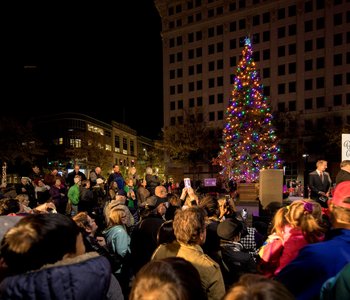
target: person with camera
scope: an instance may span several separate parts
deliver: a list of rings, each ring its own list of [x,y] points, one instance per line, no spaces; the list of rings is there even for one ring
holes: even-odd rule
[[[316,201],[324,208],[328,208],[327,201],[330,194],[330,190],[332,183],[329,173],[325,171],[327,167],[327,161],[323,160],[319,160],[316,164],[316,170],[310,173],[309,174],[309,178],[310,198]]]

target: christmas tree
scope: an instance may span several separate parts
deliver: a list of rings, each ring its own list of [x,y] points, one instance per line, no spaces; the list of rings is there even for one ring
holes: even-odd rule
[[[260,170],[270,168],[281,168],[281,162],[278,158],[278,153],[280,150],[277,144],[277,138],[272,123],[272,116],[270,107],[268,106],[267,99],[263,94],[263,88],[253,57],[252,44],[250,38],[245,38],[245,43],[241,58],[236,69],[232,93],[226,112],[226,124],[223,130],[223,143],[218,157],[214,159],[214,164],[218,164],[222,167],[221,174],[226,182],[233,179],[239,182],[257,182]]]

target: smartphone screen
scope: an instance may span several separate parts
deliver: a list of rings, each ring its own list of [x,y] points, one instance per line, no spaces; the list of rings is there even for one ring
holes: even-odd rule
[[[191,183],[190,178],[184,178],[184,183],[185,187],[191,187]]]

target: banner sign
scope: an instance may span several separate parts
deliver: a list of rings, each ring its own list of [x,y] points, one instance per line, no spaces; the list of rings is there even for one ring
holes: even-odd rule
[[[350,160],[350,134],[342,134],[342,141],[341,145],[342,157],[342,161],[345,160]]]

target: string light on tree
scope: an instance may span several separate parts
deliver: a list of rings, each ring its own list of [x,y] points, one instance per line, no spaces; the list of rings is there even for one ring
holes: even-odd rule
[[[278,153],[280,149],[277,144],[277,138],[272,123],[272,118],[271,109],[267,103],[267,99],[263,94],[263,88],[253,57],[252,44],[250,38],[246,37],[244,41],[244,48],[239,62],[236,68],[232,92],[226,112],[226,123],[223,129],[223,143],[219,156],[212,161],[215,165],[219,164],[222,168],[221,175],[228,181],[233,178],[238,181],[255,182],[258,180],[260,170],[266,168],[281,168],[282,163],[278,158]]]

